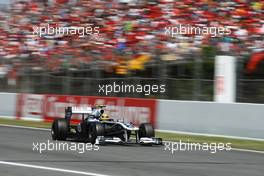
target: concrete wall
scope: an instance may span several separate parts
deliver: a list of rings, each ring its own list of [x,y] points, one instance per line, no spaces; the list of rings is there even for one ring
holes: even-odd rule
[[[228,104],[226,103],[202,102],[186,101],[162,100],[157,100],[157,114],[155,115],[157,118],[157,128],[161,130],[178,131],[196,133],[203,133],[221,135],[233,136],[240,137],[257,138],[264,139],[264,104],[255,104],[233,103]],[[16,105],[17,93],[0,93],[0,117],[7,116],[15,118],[16,114]]]
[[[17,94],[15,93],[0,93],[0,116],[6,116],[15,117],[16,107],[16,100]]]
[[[259,138],[264,139],[264,104],[250,104],[234,103],[228,104],[209,102],[178,101],[166,100],[160,100],[158,103],[158,115],[157,124],[158,129],[165,130],[180,131],[196,133],[205,133],[212,134],[233,136],[255,138]]]

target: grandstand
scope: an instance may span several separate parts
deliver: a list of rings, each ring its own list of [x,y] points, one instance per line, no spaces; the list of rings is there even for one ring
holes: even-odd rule
[[[262,0],[247,1],[238,0],[226,1],[201,0],[195,1],[186,0],[180,1],[164,0],[138,1],[134,0],[126,1],[117,0],[103,1],[93,0],[89,1],[81,0],[12,0],[8,11],[1,11],[0,16],[0,60],[1,84],[0,89],[4,91],[16,91],[40,93],[45,93],[51,90],[55,93],[90,95],[96,95],[96,84],[115,79],[119,81],[127,81],[134,84],[151,82],[166,83],[169,91],[163,95],[155,95],[154,98],[161,98],[197,100],[212,100],[213,94],[214,58],[218,53],[232,55],[238,58],[238,101],[253,102],[264,102],[263,80],[259,80],[264,71],[257,67],[258,71],[249,74],[246,70],[246,65],[252,54],[263,51],[264,22],[263,15],[264,4]],[[80,37],[76,35],[45,35],[41,37],[33,34],[33,26],[42,26],[47,24],[54,27],[59,26],[68,27],[72,26],[85,27],[90,24],[99,28],[99,35],[100,39],[89,36]],[[213,37],[209,35],[198,36],[191,34],[172,37],[165,34],[165,27],[178,25],[183,24],[202,27],[227,27],[231,29],[231,34],[227,36]],[[141,97],[144,95],[124,95],[114,94],[111,96],[132,96]],[[251,95],[256,94],[257,99]]]

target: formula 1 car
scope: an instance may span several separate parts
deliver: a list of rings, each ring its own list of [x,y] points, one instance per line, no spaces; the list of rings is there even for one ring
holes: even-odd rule
[[[74,139],[85,142],[89,142],[92,144],[121,143],[132,143],[154,145],[162,145],[162,138],[155,138],[155,132],[153,126],[149,123],[141,123],[138,128],[131,123],[125,123],[124,121],[111,119],[104,111],[104,106],[97,106],[95,107],[69,107],[65,108],[65,118],[61,118],[55,119],[52,125],[51,131],[52,139],[55,140],[63,140]],[[71,118],[73,114],[82,114],[82,119],[80,123],[76,125],[70,124]],[[135,135],[134,139],[130,138]]]

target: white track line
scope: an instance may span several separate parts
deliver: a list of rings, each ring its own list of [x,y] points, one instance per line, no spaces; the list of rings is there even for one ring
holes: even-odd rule
[[[264,151],[253,150],[243,149],[236,148],[232,148],[232,150],[237,151],[247,152],[256,153],[264,154]]]
[[[68,173],[83,175],[94,176],[108,176],[110,175],[96,174],[98,173],[86,172],[73,170],[63,169],[51,167],[41,166],[37,165],[33,165],[18,163],[10,162],[0,161],[0,164],[7,165],[22,167],[32,168],[37,169],[53,171]]]
[[[22,126],[12,125],[0,124],[0,126],[9,127],[17,128],[28,129],[37,130],[50,131],[50,129],[42,128],[30,127]],[[254,153],[259,153],[264,154],[264,151],[252,150],[244,149],[236,148],[232,148],[233,151],[249,152]],[[176,141],[162,141],[165,142],[178,142]]]

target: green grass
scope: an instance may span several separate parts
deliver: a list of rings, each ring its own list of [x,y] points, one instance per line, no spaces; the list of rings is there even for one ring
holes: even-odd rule
[[[21,126],[31,127],[44,128],[49,128],[51,127],[51,123],[43,122],[30,121],[26,120],[14,120],[2,118],[0,118],[0,124],[12,125]]]
[[[232,148],[236,148],[254,150],[264,151],[264,141],[248,140],[236,139],[220,137],[211,137],[199,135],[190,135],[180,134],[170,133],[160,132],[156,132],[156,137],[161,137],[165,141],[180,141],[184,142],[203,143],[231,143]],[[0,124],[14,125],[21,126],[27,126],[41,128],[49,128],[51,127],[51,123],[44,122],[26,121],[21,120],[1,119],[0,117]]]

